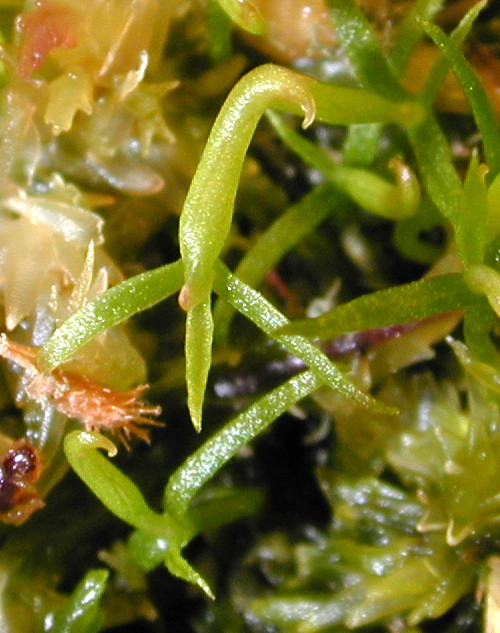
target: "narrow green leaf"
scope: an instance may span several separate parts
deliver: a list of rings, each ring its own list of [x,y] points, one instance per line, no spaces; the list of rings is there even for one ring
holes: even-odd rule
[[[210,295],[187,313],[185,346],[186,366],[186,379],[188,395],[188,406],[193,426],[198,433],[201,429],[202,421],[202,410],[207,380],[212,357],[213,323],[211,308],[211,300]]]
[[[445,218],[456,228],[462,211],[462,188],[460,180],[453,165],[448,142],[444,136],[433,114],[429,111],[426,117],[416,125],[412,123],[402,124],[407,130],[415,152],[422,177],[431,198]],[[449,65],[449,60],[445,57],[438,61],[429,75],[427,82],[420,96],[423,102],[432,104],[448,71]],[[478,13],[484,6],[483,2],[479,2],[466,15],[451,35],[453,46],[457,48],[462,45]]]
[[[389,61],[397,77],[401,77],[407,66],[413,51],[420,41],[424,33],[422,25],[422,21],[431,21],[444,4],[444,0],[416,0],[410,7],[397,29],[389,54]]]
[[[152,511],[146,503],[141,493],[135,484],[103,456],[98,449],[104,449],[111,455],[116,454],[116,448],[112,442],[98,433],[72,431],[64,439],[64,450],[70,466],[106,507],[115,515],[123,521],[135,527],[144,529],[150,533],[165,537],[172,527],[168,518]]]
[[[179,290],[183,280],[183,264],[179,261],[133,277],[111,288],[95,299],[87,303],[84,307],[74,314],[59,328],[55,332],[40,351],[37,358],[42,371],[50,371],[67,360],[89,341],[112,326],[122,323],[132,316],[156,304]]]
[[[267,428],[270,424],[291,407],[321,386],[322,380],[309,371],[307,371],[290,379],[282,385],[265,395],[245,411],[233,419],[189,457],[170,477],[165,492],[165,508],[172,513],[182,515],[187,511],[190,502],[208,480],[242,448]]]
[[[172,549],[168,547],[164,561],[165,565],[171,574],[181,579],[199,586],[210,599],[216,599],[209,585],[195,569],[181,556],[180,551],[176,548]]]
[[[490,171],[490,179],[494,178],[500,171],[500,130],[492,103],[490,101],[483,85],[455,41],[436,26],[428,23],[423,26],[427,33],[440,49],[452,68],[461,86],[475,116],[476,122],[481,133],[486,158]]]
[[[331,16],[338,36],[355,70],[356,75],[364,87],[391,100],[397,101],[408,98],[408,94],[398,82],[382,50],[369,22],[354,0],[328,0],[328,4],[331,10]]]
[[[282,335],[281,330],[288,324],[288,320],[258,292],[245,284],[220,264],[217,269],[217,274],[214,286],[215,291],[238,310],[242,314],[252,321],[262,330],[278,342],[293,355],[303,360],[306,365],[322,380],[323,384],[328,386],[338,393],[359,403],[375,411],[388,414],[396,414],[395,410],[375,400],[368,395],[362,392],[350,382],[326,355],[308,340],[300,336],[294,336]]]
[[[326,339],[338,336],[346,333],[412,322],[438,314],[465,308],[475,301],[474,294],[466,285],[461,274],[454,273],[424,279],[361,296],[347,303],[340,305],[329,312],[316,318],[296,321],[281,329],[280,334],[299,334],[305,336]]]
[[[394,123],[402,125],[416,124],[424,117],[425,110],[421,103],[411,95],[406,95],[406,99],[396,101],[366,89],[334,85],[318,81],[310,85],[310,89],[316,105],[316,120],[333,125],[367,124],[376,123]],[[287,110],[296,114],[301,114],[296,107],[292,106]],[[285,110],[277,104],[273,109]]]
[[[462,212],[457,219],[456,234],[457,249],[465,266],[482,263],[484,258],[488,209],[487,190],[476,152],[471,159],[463,188],[464,196]]]
[[[424,87],[421,93],[421,97],[423,101],[430,104],[434,103],[438,93],[441,89],[446,76],[449,71],[450,65],[447,59],[443,55],[435,64],[429,74]],[[464,42],[471,28],[479,13],[486,5],[489,0],[482,0],[476,4],[469,10],[456,27],[449,37],[456,47],[460,47]],[[423,17],[420,26],[423,32],[425,23],[431,19],[431,16],[427,17]]]
[[[425,186],[432,200],[444,217],[455,227],[462,209],[463,199],[463,193],[462,184],[453,165],[449,145],[434,115],[430,111],[425,118],[416,125],[405,126],[417,159],[418,168]]]
[[[180,530],[178,535],[173,534],[170,539],[160,538],[144,530],[134,530],[128,541],[127,549],[131,558],[138,567],[146,572],[152,571],[163,562],[171,574],[181,579],[194,584],[201,588],[212,600],[214,596],[209,586],[196,570],[185,560],[180,552],[197,530],[183,534]],[[198,531],[202,532],[202,526]]]
[[[296,204],[291,207],[283,214],[260,236],[258,240],[245,254],[235,270],[235,275],[243,282],[253,287],[258,287],[263,280],[267,272],[273,268],[281,259],[288,252],[330,215],[344,208],[347,202],[343,195],[339,194],[329,183],[316,187],[312,192],[307,194]],[[235,310],[227,302],[219,300],[214,311],[215,333],[216,340],[220,343],[227,341],[231,320]]]

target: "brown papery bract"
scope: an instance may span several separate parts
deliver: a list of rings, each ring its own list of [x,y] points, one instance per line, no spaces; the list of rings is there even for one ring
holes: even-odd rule
[[[88,431],[107,431],[117,436],[127,449],[130,449],[130,439],[137,438],[149,443],[149,432],[146,426],[163,426],[161,422],[153,420],[148,416],[158,416],[161,411],[160,407],[145,405],[139,398],[149,385],[142,385],[130,390],[118,391],[101,385],[81,375],[60,369],[55,370],[49,374],[44,374],[36,367],[36,349],[10,341],[4,334],[0,338],[0,355],[23,368],[31,379],[26,389],[27,396],[37,402],[42,404],[48,400],[54,404],[57,409],[69,417],[79,419]]]

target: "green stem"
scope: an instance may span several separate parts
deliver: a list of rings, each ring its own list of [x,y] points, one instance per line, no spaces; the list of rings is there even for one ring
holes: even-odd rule
[[[256,324],[260,329],[273,338],[292,354],[302,360],[320,380],[322,384],[326,385],[345,397],[352,399],[374,411],[389,414],[396,414],[395,409],[375,400],[365,393],[361,391],[350,382],[326,355],[307,339],[300,336],[282,335],[279,331],[289,323],[288,319],[271,304],[258,292],[245,284],[235,276],[230,273],[224,265],[220,264],[218,268],[214,288],[219,295],[234,306],[238,311]]]
[[[291,207],[272,224],[246,253],[240,261],[234,272],[241,281],[253,287],[258,287],[263,280],[267,272],[277,265],[284,255],[295,247],[304,237],[310,233],[329,216],[342,209],[347,201],[341,194],[337,193],[331,185],[325,184],[314,189],[311,193],[307,194],[296,204]],[[225,301],[219,300],[214,311],[214,317],[216,332],[216,339],[220,344],[227,340],[232,317],[235,311],[233,307]]]
[[[295,404],[321,386],[322,381],[311,372],[307,371],[289,380],[263,397],[244,412],[232,420],[186,460],[173,474],[170,478],[165,491],[165,510],[180,515],[185,513],[190,502],[203,486],[228,461],[242,448],[260,434],[275,420]]]
[[[58,328],[39,352],[38,363],[43,371],[50,371],[67,360],[91,339],[109,328],[119,324],[141,311],[153,306],[179,290],[183,279],[183,263],[178,261],[130,278],[111,288],[76,312]]]

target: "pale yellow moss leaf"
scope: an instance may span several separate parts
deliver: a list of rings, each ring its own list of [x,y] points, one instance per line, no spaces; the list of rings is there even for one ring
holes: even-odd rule
[[[75,116],[78,111],[82,111],[87,114],[91,114],[93,106],[93,86],[92,81],[88,74],[80,68],[76,68],[61,75],[52,81],[49,85],[49,97],[44,116],[45,122],[51,126],[53,134],[57,135],[61,133],[70,130]]]

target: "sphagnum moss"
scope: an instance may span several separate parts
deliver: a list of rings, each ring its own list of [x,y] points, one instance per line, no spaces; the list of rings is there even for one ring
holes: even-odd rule
[[[290,13],[288,4],[227,0],[171,3],[43,1],[2,7],[3,63],[0,157],[0,267],[4,328],[0,352],[5,359],[4,424],[0,438],[0,516],[3,520],[0,619],[2,631],[92,633],[142,619],[146,630],[334,632],[361,627],[389,631],[499,629],[498,352],[499,140],[494,23],[486,4],[430,1],[372,4],[359,0],[298,0]],[[288,412],[293,417],[280,441],[284,464],[259,458],[259,447],[273,441],[273,422]],[[188,412],[200,439],[177,421],[186,399],[166,377],[185,364]],[[172,575],[195,585],[213,600],[192,614],[190,590],[157,571],[163,564]],[[113,433],[131,450],[134,437],[152,444],[114,462]],[[324,504],[289,520],[303,495]],[[181,352],[182,309],[166,299],[177,293],[186,318],[185,352]],[[138,402],[148,372],[152,404]],[[207,537],[200,551],[183,549],[202,532]],[[225,529],[242,536],[220,548]],[[165,430],[152,428],[161,403]],[[117,244],[115,264],[106,252],[106,241]],[[241,186],[258,204],[236,196]],[[67,473],[70,466],[93,495]],[[302,113],[307,134],[295,129]],[[131,330],[125,322],[144,311]],[[278,378],[271,389],[259,377]],[[293,443],[301,427],[304,441]],[[290,23],[296,13],[308,19]]]

